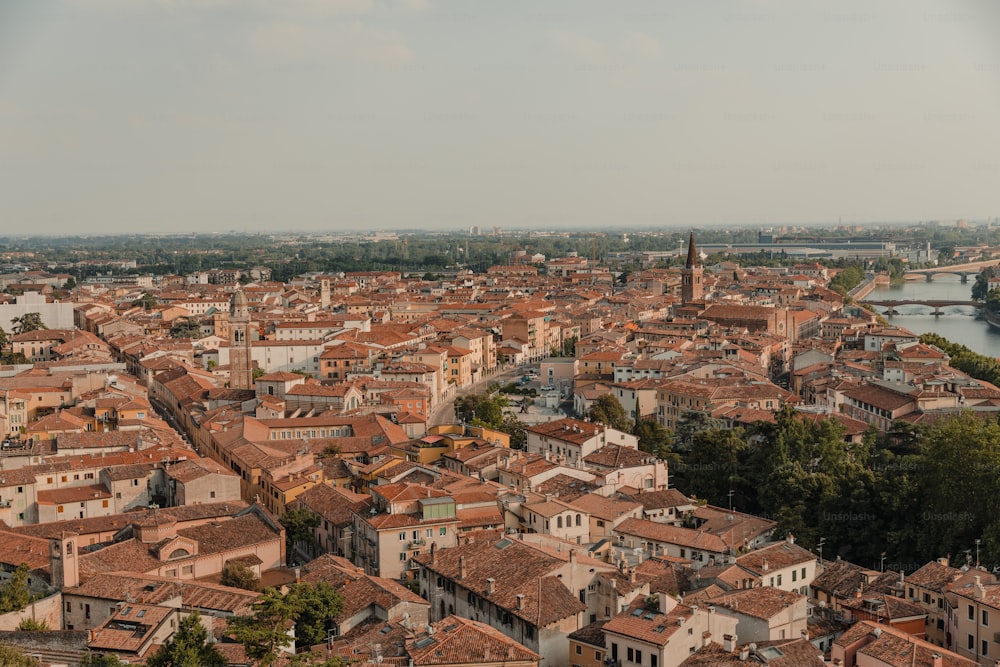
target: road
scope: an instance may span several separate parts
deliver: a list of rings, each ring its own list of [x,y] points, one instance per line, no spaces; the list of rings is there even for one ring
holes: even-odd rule
[[[454,424],[457,420],[454,409],[454,402],[456,398],[478,393],[483,393],[490,384],[495,382],[503,384],[526,373],[531,364],[525,364],[508,369],[496,374],[488,376],[466,387],[458,389],[452,396],[442,401],[432,412],[428,421],[428,426],[450,423]]]

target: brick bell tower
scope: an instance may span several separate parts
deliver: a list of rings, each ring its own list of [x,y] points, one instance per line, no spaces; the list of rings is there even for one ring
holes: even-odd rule
[[[683,304],[701,301],[704,295],[703,278],[703,269],[700,265],[693,232],[691,231],[685,268],[681,270],[681,298]]]
[[[253,383],[250,341],[250,320],[248,304],[246,296],[241,288],[237,287],[231,298],[230,305],[229,325],[230,367],[230,388],[249,389],[253,387]]]

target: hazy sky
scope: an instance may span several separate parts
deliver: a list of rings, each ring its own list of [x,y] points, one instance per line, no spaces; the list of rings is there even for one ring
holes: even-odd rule
[[[0,233],[308,229],[353,230],[425,227],[678,225],[983,218],[1000,216],[1000,1],[842,0],[833,1],[711,0],[636,2],[419,0],[0,0]]]

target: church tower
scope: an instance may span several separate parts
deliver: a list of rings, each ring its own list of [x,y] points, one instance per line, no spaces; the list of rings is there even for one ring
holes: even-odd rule
[[[253,387],[252,369],[250,343],[250,321],[248,304],[246,296],[238,286],[230,300],[229,331],[230,331],[229,342],[230,388],[249,389]]]
[[[703,290],[703,268],[700,266],[693,232],[690,233],[689,243],[687,257],[685,267],[681,272],[682,277],[681,288],[681,299],[683,304],[688,304],[694,302],[701,301],[704,295]]]

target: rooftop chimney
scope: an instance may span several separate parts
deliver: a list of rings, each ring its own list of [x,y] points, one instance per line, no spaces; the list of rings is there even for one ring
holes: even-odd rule
[[[931,663],[932,667],[943,667],[943,657],[940,653],[935,653],[931,655]]]
[[[735,651],[737,639],[736,635],[725,634],[723,637],[723,649],[728,652],[732,652]]]
[[[491,577],[486,579],[487,583],[486,594],[489,596],[493,595],[495,590],[495,579]]]
[[[747,661],[749,657],[749,646],[744,646],[740,648],[739,655],[739,661]],[[735,642],[735,637],[734,640]]]
[[[436,542],[432,542],[430,549],[430,564],[436,564],[436,552],[437,548],[436,546]]]
[[[516,610],[522,610],[523,608],[524,594],[517,594],[516,597]]]
[[[467,573],[466,568],[466,560],[464,556],[459,557],[459,569],[458,578],[462,580],[466,578]]]

